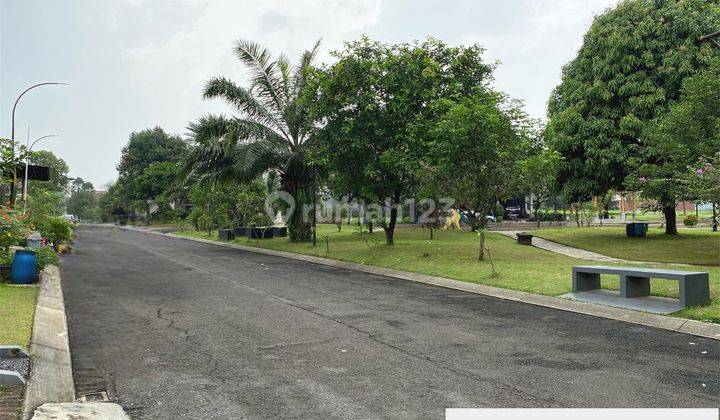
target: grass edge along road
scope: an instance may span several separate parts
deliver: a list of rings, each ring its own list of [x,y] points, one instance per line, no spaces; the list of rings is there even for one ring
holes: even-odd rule
[[[474,283],[550,296],[556,296],[571,291],[571,268],[575,265],[586,265],[592,262],[572,258],[533,247],[518,245],[514,240],[497,233],[489,232],[485,238],[498,273],[493,275],[488,258],[478,262],[478,238],[477,233],[440,230],[435,230],[433,240],[429,239],[429,230],[417,228],[403,228],[396,230],[396,246],[389,247],[384,244],[384,233],[377,229],[373,234],[361,233],[353,226],[343,225],[340,233],[334,225],[318,225],[317,247],[308,242],[292,243],[287,237],[261,240],[235,239],[233,243],[389,268],[443,277]],[[709,272],[712,303],[708,306],[687,308],[672,315],[674,316],[716,323],[720,323],[720,267],[696,266],[692,270]],[[678,285],[675,281],[652,280],[652,295],[677,298]],[[178,231],[174,235],[195,237],[222,242],[215,232]],[[619,291],[619,279],[615,276],[602,276],[602,288]],[[677,266],[665,264],[645,264],[644,266],[688,270],[688,266]]]
[[[27,286],[23,287],[4,284],[0,284],[0,345],[20,345],[27,348],[30,340],[34,315],[35,305],[39,289],[37,286]]]

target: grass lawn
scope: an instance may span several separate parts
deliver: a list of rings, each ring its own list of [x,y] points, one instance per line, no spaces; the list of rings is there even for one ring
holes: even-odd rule
[[[532,231],[534,235],[560,243],[614,257],[638,261],[652,261],[672,263],[680,263],[711,266],[720,266],[720,233],[705,229],[679,229],[679,236],[667,236],[661,228],[649,228],[647,238],[627,238],[624,227],[568,227],[560,229],[543,229]]]
[[[519,245],[514,240],[495,233],[489,233],[486,240],[497,269],[497,274],[493,275],[488,261],[478,262],[478,235],[471,232],[436,230],[433,241],[429,240],[429,231],[418,228],[401,228],[396,231],[395,246],[389,247],[384,244],[384,234],[380,229],[367,237],[367,244],[352,226],[343,225],[343,231],[339,233],[334,225],[318,225],[318,245],[314,248],[311,243],[291,243],[287,237],[257,241],[244,238],[236,239],[235,243],[317,256],[358,263],[422,273],[504,288],[554,296],[569,292],[571,288],[571,269],[573,265],[581,265],[589,263],[532,247]],[[720,323],[720,268],[716,267],[697,268],[710,270],[712,305],[686,309],[676,314],[677,316]],[[673,281],[652,280],[652,294],[677,298],[678,284]],[[184,231],[175,234],[218,240],[217,235]],[[603,278],[603,288],[619,290],[619,279]],[[326,237],[329,243],[329,251],[326,243]]]
[[[30,339],[36,299],[39,289],[36,287],[20,287],[4,284],[0,284],[0,344],[5,345],[19,345],[27,347]]]

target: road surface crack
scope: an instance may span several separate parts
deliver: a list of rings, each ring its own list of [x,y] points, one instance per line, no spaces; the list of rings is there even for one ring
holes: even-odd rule
[[[550,405],[564,407],[564,405],[553,398],[543,398],[522,390],[510,384],[499,382],[493,379],[485,378],[464,369],[459,368],[441,360],[434,359],[425,354],[408,350],[381,339],[371,333],[344,321],[322,313],[311,307],[281,296],[244,284],[240,284],[221,274],[217,274],[206,269],[189,263],[185,260],[178,259],[151,249],[147,250],[152,253],[181,265],[191,267],[212,277],[226,282],[236,287],[242,287],[278,301],[292,307],[311,313],[322,318],[344,326],[361,334],[377,344],[395,350],[415,359],[431,363],[437,367],[478,382],[495,382],[504,391],[529,402],[533,405]],[[162,319],[161,314],[159,307],[157,316]],[[224,381],[225,379],[213,376]]]

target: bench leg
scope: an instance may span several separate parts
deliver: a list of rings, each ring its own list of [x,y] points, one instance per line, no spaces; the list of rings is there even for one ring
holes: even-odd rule
[[[620,294],[622,298],[630,298],[648,296],[650,295],[650,278],[625,275],[621,275],[620,280],[621,289]]]
[[[687,306],[697,306],[706,304],[710,300],[709,287],[709,273],[697,273],[699,274],[689,275],[679,281],[679,289],[680,305],[684,307]]]
[[[579,272],[573,271],[573,278],[572,280],[573,292],[592,290],[601,288],[600,281],[600,273],[593,273]]]

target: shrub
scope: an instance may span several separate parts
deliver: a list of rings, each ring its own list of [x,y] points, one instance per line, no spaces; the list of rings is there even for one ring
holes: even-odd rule
[[[685,217],[683,221],[684,225],[688,227],[692,227],[696,226],[698,222],[698,218],[696,215],[690,214]]]
[[[4,208],[0,208],[0,250],[5,251],[6,252],[10,246],[16,246],[22,243],[30,232],[26,224],[26,217],[19,212],[13,210],[9,210]]]
[[[60,266],[62,262],[59,254],[54,251],[51,247],[46,246],[38,249],[32,249],[36,251],[37,265],[36,273],[40,273],[43,269],[49,265],[53,265]]]
[[[72,224],[63,218],[55,217],[47,219],[47,222],[39,232],[56,246],[72,239]]]
[[[191,212],[188,218],[194,230],[197,231],[201,229],[200,222],[201,224],[201,218],[206,215],[206,213],[202,208],[196,207],[191,211]]]
[[[504,208],[500,203],[496,203],[494,209],[494,215],[496,219],[497,223],[498,222],[502,221],[505,213],[505,209]]]

